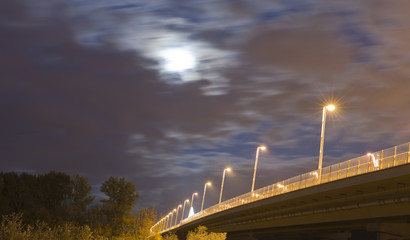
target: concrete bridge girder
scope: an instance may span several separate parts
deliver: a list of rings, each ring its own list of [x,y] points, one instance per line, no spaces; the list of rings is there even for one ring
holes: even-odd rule
[[[386,230],[387,226],[393,226],[388,222],[395,221],[402,228],[410,219],[410,165],[408,164],[380,171],[361,175],[307,188],[265,199],[217,213],[181,226],[175,231],[188,231],[199,225],[207,226],[209,230],[219,232],[228,232],[228,239],[238,239],[235,235],[243,237],[252,233],[251,238],[258,238],[262,232],[270,232],[271,236],[275,235],[297,233],[321,232],[328,235],[325,239],[342,238],[349,235],[348,233],[360,229],[374,235],[380,236],[390,234]],[[368,231],[375,228],[367,227],[375,223],[382,227],[380,231]],[[395,230],[391,233],[406,237],[406,233],[399,233]]]

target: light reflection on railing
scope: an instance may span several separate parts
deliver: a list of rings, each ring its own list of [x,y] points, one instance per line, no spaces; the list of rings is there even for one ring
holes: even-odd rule
[[[225,201],[210,207],[190,217],[183,220],[178,224],[168,227],[160,221],[151,228],[152,233],[161,233],[169,231],[182,225],[206,216],[232,208],[263,199],[309,187],[354,176],[410,163],[410,143],[407,143],[356,158],[329,166],[322,169],[322,173],[319,180],[319,170],[313,171],[294,177],[279,182],[236,197]]]

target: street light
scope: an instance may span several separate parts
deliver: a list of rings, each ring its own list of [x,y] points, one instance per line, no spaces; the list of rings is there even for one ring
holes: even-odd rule
[[[171,217],[169,218],[171,218],[170,223],[170,227],[174,226],[172,225],[173,217],[173,213],[177,211],[176,210],[175,207],[171,213]]]
[[[172,209],[172,211],[168,213],[169,217],[167,225],[170,225],[168,226],[170,227],[167,226],[167,228],[170,228],[172,227],[172,220],[173,222],[172,216],[173,216],[175,211],[176,211],[175,207],[173,211]]]
[[[377,168],[379,167],[379,164],[378,159],[377,161],[374,155],[375,154],[370,153],[367,153],[368,156],[371,157],[373,164],[374,167]]]
[[[194,196],[198,196],[198,193],[196,192],[192,194],[191,204],[191,208],[192,208],[194,199]]]
[[[206,192],[206,188],[208,185],[211,186],[211,182],[207,182],[206,184],[205,182],[204,188],[203,201],[202,199],[201,211],[202,213],[204,202]]]
[[[230,172],[231,170],[231,168],[225,168],[223,172],[221,187],[219,202],[220,205],[222,197],[224,183],[225,175],[226,172]]]
[[[192,197],[191,204],[189,212],[188,217],[190,217],[194,215],[194,211],[193,206],[194,196],[198,196],[198,193],[196,192],[192,194]]]
[[[256,156],[254,170],[253,179],[251,191],[252,192],[254,191],[254,187],[256,174],[257,167],[259,155],[259,151],[262,150],[266,150],[266,147],[264,146],[259,146],[258,148],[257,146]]]
[[[179,204],[176,209],[176,210],[175,224],[174,225],[178,224],[177,223],[178,213],[179,208],[183,207],[181,206],[183,205]]]
[[[183,209],[182,213],[181,220],[182,221],[184,217],[184,212],[186,203],[189,203],[189,199],[186,199],[184,202]]]
[[[172,218],[172,212],[170,212],[169,214],[168,212],[166,224],[166,229],[170,228],[171,226],[170,222],[172,222],[171,216]]]
[[[327,110],[329,111],[333,111],[335,110],[335,106],[331,104],[330,105],[324,106],[323,109],[322,118],[321,137],[320,147],[319,158],[318,171],[319,169],[319,175],[321,178],[322,170],[323,153],[324,139],[325,134],[326,116]],[[320,177],[319,180],[320,182]]]

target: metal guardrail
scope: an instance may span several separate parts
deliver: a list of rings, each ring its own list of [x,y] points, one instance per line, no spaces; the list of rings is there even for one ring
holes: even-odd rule
[[[410,163],[410,142],[407,143],[352,159],[322,168],[322,171],[316,170],[287,179],[276,183],[236,197],[212,206],[196,214],[181,221],[177,224],[173,225],[171,219],[164,218],[155,224],[151,229],[151,234],[166,232],[181,226],[185,224],[215,213],[260,200],[305,188],[363,174],[382,170],[388,168]]]

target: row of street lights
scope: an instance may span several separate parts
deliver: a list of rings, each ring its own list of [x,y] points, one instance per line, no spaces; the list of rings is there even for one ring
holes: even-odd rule
[[[182,207],[182,214],[180,222],[184,219],[185,204],[190,202],[191,204],[190,209],[189,215],[187,216],[191,216],[194,215],[193,207],[192,206],[194,201],[194,197],[199,195],[198,194],[197,192],[193,192],[191,202],[187,199],[185,200],[183,205],[181,204],[178,205],[177,208],[173,209],[168,215],[161,219],[160,222],[165,220],[165,225],[168,226],[168,222],[170,222],[172,226],[173,219],[173,215],[175,212],[175,222],[173,225],[177,225],[178,212],[180,207],[181,208]],[[260,150],[266,150],[266,146],[258,146],[256,152],[256,156],[255,161],[254,172],[251,191],[253,193],[254,189],[256,174],[257,167],[259,155]],[[221,186],[220,194],[219,199],[219,204],[221,203],[225,178],[226,172],[230,172],[233,170],[232,169],[228,167],[223,170]],[[205,183],[204,188],[203,197],[201,207],[201,213],[203,210],[203,208],[206,194],[207,186],[212,186],[212,183],[209,181]],[[170,221],[166,221],[169,217],[170,218],[172,219]]]
[[[163,228],[167,228],[177,224],[178,212],[179,209],[182,208],[182,212],[181,221],[183,220],[184,216],[185,205],[190,202],[190,208],[189,217],[194,215],[193,205],[194,197],[199,195],[196,191],[192,195],[191,203],[188,198],[184,201],[183,205],[180,204],[153,226],[160,224]],[[322,117],[321,136],[320,146],[319,153],[318,176],[319,182],[322,174],[323,152],[325,131],[326,117],[327,111],[331,111],[335,110],[335,106],[331,104],[323,107]],[[254,192],[255,181],[258,161],[260,150],[265,151],[267,146],[258,146],[256,150],[256,154],[255,161],[253,177],[252,182],[251,192]],[[219,199],[219,205],[221,202],[225,177],[226,172],[230,172],[232,168],[225,168],[223,171],[221,187]],[[202,202],[201,207],[201,213],[203,210],[204,203],[206,192],[207,186],[211,186],[213,184],[210,182],[206,182],[204,186],[204,190]],[[173,218],[175,212],[175,219],[174,224],[172,224]]]

